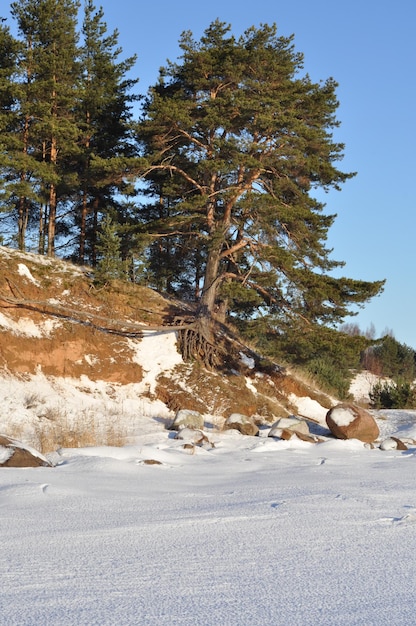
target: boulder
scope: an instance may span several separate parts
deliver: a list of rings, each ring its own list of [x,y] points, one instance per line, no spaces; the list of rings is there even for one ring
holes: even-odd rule
[[[357,439],[367,443],[371,443],[375,441],[379,435],[379,429],[374,419],[369,412],[353,404],[344,403],[335,406],[329,410],[326,416],[326,422],[331,432],[336,438],[343,439]]]
[[[306,435],[300,432],[296,432],[286,429],[281,432],[280,438],[284,440],[298,439],[310,443],[319,443],[324,441],[317,436],[311,435]]]
[[[259,430],[252,417],[247,416],[243,414],[237,413],[232,413],[226,420],[223,427],[223,430],[228,430],[232,429],[237,430],[244,435],[254,436],[258,436]]]
[[[183,428],[198,429],[200,430],[204,428],[204,421],[203,417],[199,412],[191,410],[186,409],[182,409],[177,411],[176,415],[170,427],[170,430],[179,430]]]
[[[204,432],[198,429],[184,428],[179,430],[175,437],[175,439],[181,440],[185,442],[184,447],[189,444],[195,446],[211,448],[215,447]]]
[[[308,436],[310,435],[309,427],[306,421],[295,416],[287,417],[281,418],[274,423],[271,428],[268,434],[269,437],[275,437],[282,438],[282,431],[288,431],[294,434]]]
[[[0,467],[32,467],[47,466],[51,467],[53,465],[41,453],[20,442],[5,435],[0,435]]]

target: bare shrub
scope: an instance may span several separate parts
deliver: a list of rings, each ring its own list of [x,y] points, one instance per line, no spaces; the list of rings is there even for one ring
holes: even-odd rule
[[[114,413],[109,412],[104,415],[95,413],[90,409],[84,409],[74,418],[58,407],[48,407],[48,411],[42,416],[34,427],[34,438],[33,445],[44,454],[52,452],[60,448],[79,448],[101,446],[111,446],[120,447],[126,444],[127,436],[126,432],[118,420],[114,418]]]
[[[30,409],[35,408],[40,405],[42,405],[45,403],[45,399],[41,397],[38,393],[32,392],[33,393],[29,393],[25,396],[23,404],[26,409]]]
[[[61,420],[63,415],[63,411],[59,407],[53,406],[48,406],[39,414],[38,415],[39,419],[43,419],[47,420],[51,422],[55,422]]]

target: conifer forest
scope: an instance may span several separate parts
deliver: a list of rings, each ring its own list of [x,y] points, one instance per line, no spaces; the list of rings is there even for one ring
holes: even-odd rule
[[[248,28],[242,35],[233,34],[231,25],[216,20],[208,26],[199,41],[188,30],[179,35],[180,57],[174,62],[167,62],[146,93],[140,93],[134,57],[124,58],[118,32],[108,32],[103,10],[89,0],[19,0],[10,4],[15,36],[7,20],[0,22],[0,244],[50,257],[57,256],[94,269],[98,284],[114,279],[136,282],[192,303],[198,323],[195,337],[208,344],[213,342],[213,323],[231,322],[264,351],[283,353],[297,363],[314,363],[316,371],[331,367],[339,354],[342,369],[356,365],[372,340],[364,334],[334,331],[350,313],[382,292],[384,280],[371,282],[333,275],[343,264],[326,245],[328,232],[336,217],[317,198],[317,191],[339,190],[355,173],[342,171],[343,145],[333,139],[337,125],[337,83],[331,78],[315,83],[310,79],[302,53],[296,50],[294,38],[278,36],[275,24]]]

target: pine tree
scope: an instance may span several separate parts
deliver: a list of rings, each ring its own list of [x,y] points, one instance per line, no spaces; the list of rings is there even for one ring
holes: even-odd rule
[[[17,232],[15,237],[19,249],[24,250],[25,246],[26,231],[31,214],[31,209],[34,203],[39,200],[36,182],[39,171],[38,162],[29,149],[30,145],[29,137],[30,133],[31,119],[27,105],[27,93],[29,81],[29,74],[25,74],[19,64],[22,54],[21,43],[12,37],[8,27],[0,26],[0,135],[1,139],[0,168],[0,176],[2,211],[9,213],[9,227],[13,228],[13,222],[17,220]]]
[[[111,280],[123,278],[125,274],[121,257],[121,242],[120,237],[117,231],[117,224],[114,223],[108,214],[102,222],[98,235],[97,249],[99,257],[95,272],[95,282],[98,284],[103,284]]]
[[[381,339],[374,341],[373,345],[369,347],[363,355],[363,366],[384,376],[409,381],[413,381],[416,376],[416,352],[413,348],[401,343],[391,336],[387,335]]]
[[[12,15],[17,21],[19,33],[23,41],[19,63],[20,74],[24,76],[22,84],[21,109],[23,122],[22,137],[22,153],[29,154],[39,163],[38,170],[39,177],[32,185],[39,188],[37,194],[41,200],[39,208],[39,248],[42,253],[45,245],[48,255],[54,255],[57,229],[57,209],[59,201],[66,202],[76,182],[69,164],[78,150],[78,129],[74,114],[74,106],[79,79],[79,66],[77,60],[77,12],[80,4],[75,0],[21,0],[11,4]]]
[[[79,170],[81,193],[79,204],[80,208],[78,223],[80,232],[79,241],[78,259],[82,264],[88,251],[91,263],[95,264],[95,236],[99,221],[99,216],[105,214],[108,208],[117,209],[120,201],[115,198],[124,193],[132,193],[134,189],[125,176],[126,164],[136,153],[131,129],[132,118],[131,105],[138,98],[130,92],[137,80],[125,77],[135,63],[136,57],[132,56],[123,61],[117,61],[122,49],[118,47],[118,31],[108,34],[102,7],[97,11],[92,0],[86,0],[82,32],[83,44],[81,48],[82,86],[78,108],[79,122],[82,133],[82,149],[79,160]]]
[[[151,89],[144,110],[141,138],[149,164],[146,177],[150,184],[157,177],[171,180],[168,187],[177,189],[174,205],[176,218],[169,223],[161,219],[160,230],[179,233],[183,240],[197,233],[197,247],[203,249],[201,273],[203,277],[199,307],[200,335],[212,342],[212,320],[218,307],[234,312],[240,305],[246,316],[267,309],[276,319],[299,318],[330,325],[349,313],[350,303],[363,303],[381,291],[384,281],[371,282],[331,277],[331,271],[344,264],[331,259],[331,251],[324,245],[335,216],[324,213],[324,206],[313,194],[316,189],[338,188],[353,175],[337,169],[337,162],[342,158],[344,146],[333,139],[333,131],[338,125],[335,115],[338,104],[334,79],[317,84],[303,73],[303,56],[294,50],[293,38],[276,37],[276,26],[251,27],[237,40],[230,32],[230,26],[215,20],[198,43],[188,31],[180,38],[181,60],[162,68],[158,84]]]
[[[0,210],[4,212],[8,210],[8,202],[12,193],[10,187],[10,174],[12,169],[11,156],[10,152],[13,148],[14,142],[14,138],[18,125],[18,118],[14,111],[16,100],[16,96],[13,79],[15,72],[18,45],[16,40],[11,36],[9,28],[1,24],[0,27],[0,81],[0,173],[1,195],[2,205]]]
[[[16,100],[16,96],[13,79],[16,68],[16,62],[18,51],[18,43],[11,34],[9,27],[0,23],[0,47],[1,51],[0,58],[0,121],[2,133],[13,129],[13,122],[11,123],[13,108]]]

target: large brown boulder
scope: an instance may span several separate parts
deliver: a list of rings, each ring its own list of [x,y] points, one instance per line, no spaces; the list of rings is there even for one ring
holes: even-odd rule
[[[368,443],[374,442],[379,437],[379,429],[373,417],[365,410],[353,404],[344,403],[335,406],[329,410],[326,416],[326,422],[331,432],[336,438],[343,439],[356,439]]]
[[[0,467],[28,467],[51,466],[51,463],[39,452],[16,440],[12,439],[5,435],[0,435]]]

